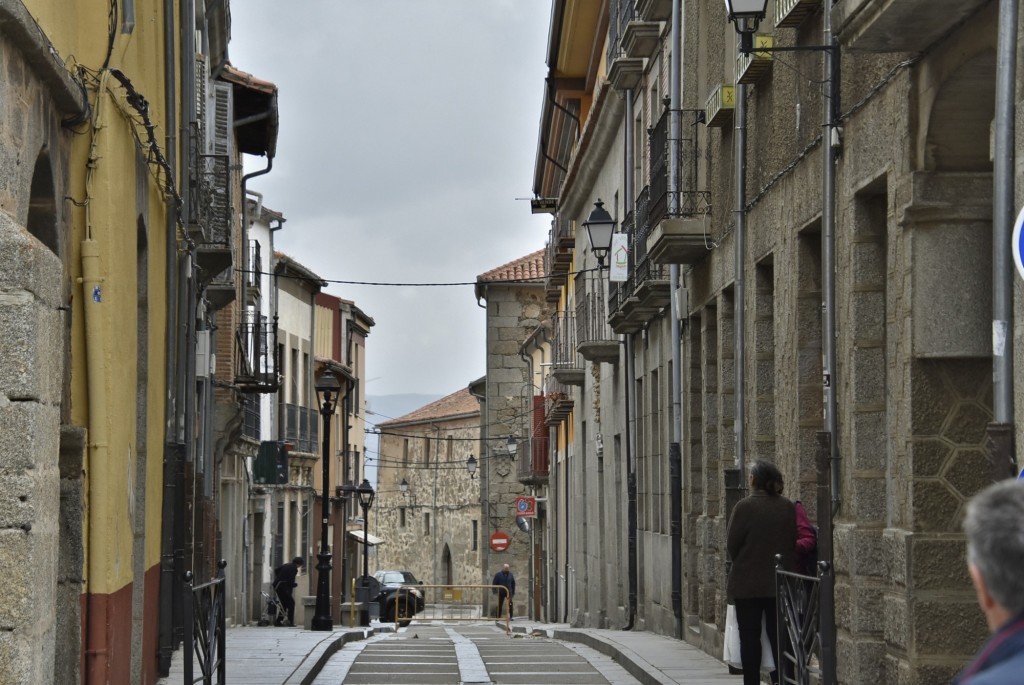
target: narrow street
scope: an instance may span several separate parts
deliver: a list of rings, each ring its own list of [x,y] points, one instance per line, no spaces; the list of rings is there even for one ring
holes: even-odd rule
[[[467,624],[463,625],[414,625],[400,631],[346,646],[331,659],[314,682],[318,685],[452,685],[458,683],[516,683],[572,685],[631,685],[639,682],[615,662],[590,648],[540,636],[518,635],[511,637],[493,624]]]

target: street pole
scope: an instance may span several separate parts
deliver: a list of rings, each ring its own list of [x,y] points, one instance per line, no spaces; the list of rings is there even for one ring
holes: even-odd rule
[[[321,511],[321,543],[317,567],[318,572],[315,616],[312,620],[311,629],[317,631],[332,631],[332,619],[330,607],[331,557],[328,541],[328,521],[330,502],[329,494],[330,422],[336,407],[340,386],[336,377],[328,373],[318,379],[316,388],[323,428],[322,445],[322,488]]]

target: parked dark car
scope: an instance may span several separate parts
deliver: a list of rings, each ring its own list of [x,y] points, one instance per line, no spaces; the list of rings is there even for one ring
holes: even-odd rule
[[[384,570],[375,572],[374,577],[379,584],[380,590],[377,598],[380,608],[380,617],[383,622],[394,622],[397,617],[399,625],[408,626],[413,616],[424,609],[424,596],[422,590],[411,586],[422,585],[411,572],[396,570]]]

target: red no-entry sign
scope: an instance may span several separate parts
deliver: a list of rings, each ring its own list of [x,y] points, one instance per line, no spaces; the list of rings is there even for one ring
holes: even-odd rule
[[[494,551],[501,552],[506,550],[510,543],[510,539],[508,535],[499,531],[495,531],[490,538],[490,546]]]

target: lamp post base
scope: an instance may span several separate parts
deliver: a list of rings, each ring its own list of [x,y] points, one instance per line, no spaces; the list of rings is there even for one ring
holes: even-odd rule
[[[317,566],[318,574],[316,604],[316,612],[312,620],[311,629],[315,631],[331,631],[333,627],[330,605],[330,575],[332,554],[326,551],[322,551],[317,554],[318,562]]]

